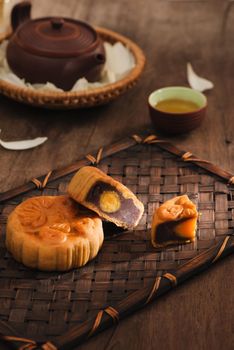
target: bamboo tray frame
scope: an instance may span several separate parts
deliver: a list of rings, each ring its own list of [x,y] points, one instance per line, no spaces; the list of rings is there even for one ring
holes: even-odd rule
[[[108,103],[123,94],[134,86],[137,82],[144,69],[146,59],[144,54],[137,44],[136,44],[131,40],[120,34],[105,28],[97,27],[95,28],[103,40],[113,43],[118,41],[130,49],[135,59],[136,64],[134,68],[130,71],[126,77],[114,83],[108,84],[102,87],[86,91],[72,92],[42,92],[20,87],[2,80],[0,80],[0,93],[16,101],[37,107],[41,107],[51,109],[68,109],[87,108]]]
[[[0,203],[3,207],[13,198],[28,192],[36,190],[38,194],[55,181],[60,179],[62,180],[83,166],[91,164],[96,165],[101,161],[105,165],[105,161],[111,157],[120,156],[123,152],[130,157],[131,153],[136,155],[140,151],[144,152],[144,148],[149,151],[151,155],[155,152],[164,156],[169,157],[169,162],[173,161],[182,163],[185,168],[189,167],[194,171],[199,171],[198,176],[204,177],[203,192],[209,192],[209,186],[211,182],[215,189],[217,196],[228,199],[230,205],[228,212],[233,216],[227,220],[230,222],[230,228],[221,228],[221,234],[218,240],[209,246],[205,246],[201,253],[190,259],[185,263],[178,266],[174,270],[168,268],[160,275],[156,276],[151,283],[130,293],[125,297],[116,303],[108,305],[104,308],[99,310],[94,316],[81,323],[80,325],[74,326],[64,334],[42,343],[32,339],[21,338],[16,330],[2,321],[0,321],[0,331],[2,327],[6,330],[0,338],[9,346],[14,343],[18,343],[19,349],[29,349],[60,350],[71,349],[100,331],[105,329],[135,311],[172,289],[192,276],[211,266],[220,259],[234,252],[233,220],[234,204],[234,178],[232,174],[216,166],[210,162],[196,157],[189,152],[182,151],[166,141],[159,139],[154,135],[150,135],[146,137],[142,137],[138,135],[134,135],[108,147],[102,148],[97,152],[97,156],[88,155],[75,164],[59,170],[50,172],[48,174],[37,179],[33,179],[29,182],[12,190],[0,194]],[[217,214],[221,221],[224,215],[223,208]],[[173,175],[173,169],[166,168],[166,175]],[[192,172],[189,176],[191,183],[195,180]],[[136,166],[137,162],[134,157],[130,163]],[[170,185],[165,189],[166,193],[170,195]],[[156,167],[158,166],[158,160],[152,160]],[[125,239],[129,233],[124,233],[121,239]],[[139,146],[139,150],[134,148]]]

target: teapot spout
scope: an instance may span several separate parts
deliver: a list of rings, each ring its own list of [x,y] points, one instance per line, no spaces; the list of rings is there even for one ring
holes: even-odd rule
[[[29,20],[30,20],[31,10],[31,3],[28,1],[24,1],[19,3],[14,6],[11,12],[11,23],[13,31],[15,32],[18,27],[25,22]]]
[[[105,54],[100,52],[101,53],[96,53],[94,56],[95,63],[98,64],[104,64],[105,62]]]

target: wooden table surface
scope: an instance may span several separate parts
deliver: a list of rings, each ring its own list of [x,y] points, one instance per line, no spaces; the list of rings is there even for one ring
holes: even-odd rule
[[[147,55],[147,65],[140,83],[133,89],[109,105],[88,110],[60,111],[50,111],[23,106],[0,95],[0,119],[1,137],[5,140],[11,140],[48,135],[48,141],[41,147],[32,150],[17,152],[0,149],[0,192],[4,191],[21,184],[32,178],[46,173],[50,170],[68,165],[102,145],[106,145],[138,130],[147,128],[150,124],[146,101],[149,93],[156,88],[169,85],[187,85],[186,76],[186,63],[191,62],[198,73],[214,82],[215,88],[207,94],[209,107],[206,119],[199,129],[185,136],[169,138],[174,144],[199,156],[209,160],[234,173],[234,106],[233,102],[234,80],[234,10],[233,1],[171,0],[120,0],[116,1],[100,0],[56,0],[33,0],[33,17],[52,15],[70,16],[88,21],[93,24],[106,27],[124,34],[138,43]],[[139,312],[122,321],[117,327],[107,330],[78,348],[82,350],[103,349],[107,350],[202,349],[233,350],[234,338],[234,295],[233,291],[234,279],[234,258],[230,257],[205,273],[195,278]]]

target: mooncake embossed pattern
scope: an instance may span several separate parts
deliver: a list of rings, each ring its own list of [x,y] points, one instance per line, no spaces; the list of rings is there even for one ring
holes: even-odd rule
[[[14,210],[9,217],[7,225],[6,245],[9,250],[17,261],[21,262],[26,266],[43,270],[67,270],[74,267],[80,267],[96,256],[103,242],[103,237],[102,222],[98,217],[86,210],[81,210],[73,200],[66,196],[43,196],[28,199],[17,207]]]

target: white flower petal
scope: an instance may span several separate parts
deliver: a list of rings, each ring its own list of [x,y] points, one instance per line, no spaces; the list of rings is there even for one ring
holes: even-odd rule
[[[79,78],[81,79],[78,79],[76,83],[74,85],[71,91],[79,91],[86,90],[88,87],[88,83],[87,79],[83,78]]]
[[[45,137],[39,137],[34,139],[28,140],[24,140],[7,142],[3,141],[0,138],[0,145],[4,148],[10,150],[24,150],[36,147],[44,143],[49,138]]]
[[[192,88],[201,92],[211,89],[214,87],[214,84],[210,81],[204,78],[200,77],[195,73],[191,64],[192,63],[187,63],[187,77],[189,84]]]
[[[116,82],[117,78],[116,80],[116,76],[114,72],[109,69],[105,69],[102,74],[102,82],[103,84],[107,84]]]
[[[52,91],[53,92],[62,92],[64,91],[53,84],[49,82],[45,83],[47,84],[34,84],[30,85],[33,86],[31,87],[39,91],[44,92],[48,92],[46,91],[50,92]]]

